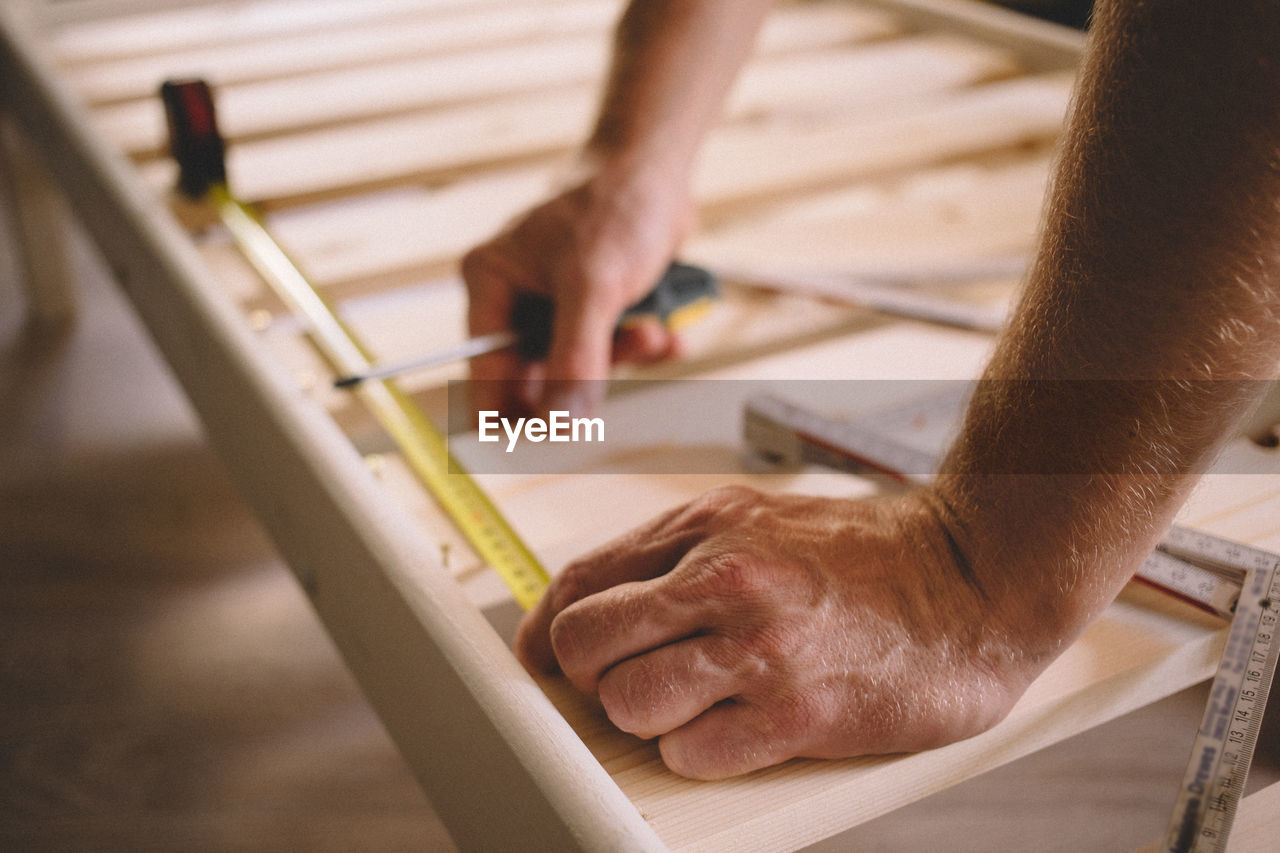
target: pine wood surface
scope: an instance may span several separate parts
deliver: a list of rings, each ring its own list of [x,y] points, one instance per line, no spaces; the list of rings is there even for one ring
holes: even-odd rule
[[[156,156],[156,111],[137,82],[166,68],[185,73],[217,52],[245,70],[226,76],[231,182],[240,196],[263,205],[271,229],[380,357],[395,358],[461,339],[465,298],[452,272],[459,254],[553,185],[567,151],[584,134],[598,81],[605,27],[618,6],[605,0],[567,4],[521,2],[508,25],[493,27],[494,0],[384,0],[368,4],[260,0],[221,12],[203,8],[62,28],[48,42],[110,143],[131,154],[158,204],[166,198],[174,167]],[[1026,255],[1072,78],[1061,47],[1020,51],[1018,35],[986,35],[981,13],[955,31],[933,29],[931,3],[910,14],[835,2],[784,5],[701,158],[695,183],[703,224],[687,251],[701,263],[797,278],[796,294],[727,283],[726,298],[689,336],[689,355],[680,362],[626,374],[654,384],[608,404],[624,421],[680,387],[660,382],[675,378],[967,378],[976,374],[991,343],[989,335],[892,320],[849,304],[803,297],[803,273],[912,280],[908,289],[1001,309],[1017,284],[1017,273],[977,275],[957,284],[954,270]],[[1212,672],[1223,626],[1147,590],[1130,590],[1033,688],[1004,725],[968,742],[917,756],[845,762],[794,762],[738,780],[701,786],[667,774],[651,746],[620,735],[581,697],[552,682],[545,691],[664,843],[678,849],[786,849],[820,840],[1189,687]],[[738,481],[798,491],[869,495],[884,484],[811,470],[783,478],[736,470],[736,413],[726,409],[695,444],[644,443],[617,458],[582,457],[579,476],[478,474],[512,521],[551,568],[716,482]],[[207,217],[169,197],[251,330],[310,402],[318,403],[367,457],[370,469],[437,547],[440,561],[501,633],[514,616],[504,590],[442,518],[365,413],[329,386],[332,373]],[[1264,474],[1211,476],[1184,512],[1187,522],[1265,547],[1280,548],[1280,464],[1273,453],[1241,441],[1230,451]],[[457,365],[404,383],[431,414],[443,415],[443,381],[461,374]],[[439,24],[451,38],[417,44],[391,38],[376,57],[365,48],[380,33]],[[720,474],[675,475],[690,452],[726,460]],[[324,57],[304,46],[322,40],[339,46]],[[412,85],[427,74],[440,74],[441,85]],[[395,694],[382,690],[374,703],[396,704]]]

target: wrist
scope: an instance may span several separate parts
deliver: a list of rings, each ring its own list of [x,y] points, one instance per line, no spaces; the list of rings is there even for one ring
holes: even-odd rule
[[[597,188],[605,195],[642,195],[647,198],[674,199],[691,206],[689,165],[659,146],[644,144],[632,145],[592,142],[581,148],[556,177],[555,184],[560,189],[589,185]]]
[[[584,148],[555,181],[558,193],[577,197],[584,215],[601,224],[604,232],[612,232],[615,228],[649,248],[634,255],[638,257],[650,255],[655,250],[662,254],[661,264],[671,259],[695,228],[697,215],[688,178],[675,163],[662,156],[635,150],[598,150]]]
[[[1062,578],[1083,576],[1080,554],[1070,554],[1055,564],[1056,550],[1047,542],[1039,552],[1023,546],[1029,539],[1016,533],[1014,517],[971,512],[972,505],[943,486],[914,492],[923,537],[937,567],[932,582],[967,590],[968,617],[973,625],[954,633],[958,654],[967,656],[997,678],[1013,695],[1018,695],[1068,646],[1101,608],[1098,597],[1086,585],[1064,582]]]

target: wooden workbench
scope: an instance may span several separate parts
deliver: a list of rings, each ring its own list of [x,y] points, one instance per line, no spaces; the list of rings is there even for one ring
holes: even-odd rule
[[[91,0],[5,11],[0,77],[10,194],[26,227],[33,313],[51,317],[73,310],[50,241],[58,232],[64,195],[96,240],[203,418],[206,428],[460,846],[480,848],[791,849],[826,837],[1194,684],[1211,673],[1223,638],[1221,623],[1149,590],[1131,588],[1031,689],[1004,724],[974,739],[919,755],[833,762],[798,761],[723,783],[693,783],[666,772],[651,745],[623,735],[563,684],[531,682],[505,647],[514,611],[505,591],[446,522],[365,412],[327,382],[333,376],[284,309],[201,213],[172,199],[156,85],[164,77],[200,73],[217,85],[235,192],[263,209],[274,233],[382,358],[395,358],[462,339],[465,299],[452,271],[459,254],[545,191],[588,122],[618,4],[609,0],[416,0],[202,3],[165,13],[126,15]],[[785,3],[776,13],[701,160],[696,185],[703,223],[685,255],[727,273],[725,299],[690,335],[682,361],[631,374],[641,381],[608,402],[606,418],[667,405],[686,379],[745,380],[968,380],[980,369],[992,335],[899,319],[852,305],[867,281],[910,279],[894,291],[998,317],[1019,279],[1014,262],[1030,251],[1048,168],[1080,46],[1078,35],[962,2]],[[550,568],[717,483],[850,495],[875,493],[884,483],[813,470],[768,475],[737,466],[736,411],[724,406],[686,446],[665,440],[561,474],[479,474],[506,515]],[[1212,473],[1182,514],[1185,523],[1274,550],[1280,548],[1280,461],[1275,451],[1238,439],[1224,469],[1257,474]],[[456,366],[403,381],[428,414],[442,419],[445,382],[462,374]],[[701,473],[682,473],[690,453],[720,461]],[[956,268],[979,271],[964,283],[949,280]]]

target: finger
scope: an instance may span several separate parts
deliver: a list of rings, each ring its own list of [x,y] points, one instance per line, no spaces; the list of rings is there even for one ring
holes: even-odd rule
[[[735,673],[733,645],[723,638],[713,635],[692,637],[654,649],[642,655],[624,660],[606,671],[599,681],[598,695],[609,718],[619,729],[643,738],[657,737],[685,724],[718,702],[734,695],[740,688],[740,677]]]
[[[530,411],[526,400],[530,395],[525,389],[526,381],[524,377],[527,372],[515,355],[507,352],[497,352],[472,359],[470,366],[469,397],[473,416],[479,411],[497,411],[506,416],[516,417],[525,415]]]
[[[552,621],[549,632],[552,649],[561,670],[583,692],[595,692],[604,673],[623,661],[698,634],[707,624],[705,606],[686,596],[677,597],[664,594],[662,578],[649,581],[620,584],[585,598],[566,608]]]
[[[537,672],[550,672],[558,667],[550,640],[550,624],[564,609],[589,596],[623,583],[647,580],[667,572],[681,560],[701,534],[696,528],[677,528],[673,523],[686,509],[682,506],[671,510],[570,564],[554,578],[540,601],[522,620],[517,630],[514,647],[517,656],[528,669]]]
[[[618,329],[613,338],[613,361],[620,362],[651,363],[673,357],[677,348],[677,337],[655,319],[647,319],[628,322]]]
[[[659,737],[659,749],[664,763],[676,774],[699,780],[721,779],[739,775],[783,762],[799,754],[800,749],[794,736],[774,722],[772,717],[758,706],[747,702],[731,699],[711,707],[689,723]]]
[[[468,330],[471,335],[482,335],[509,329],[519,273],[500,260],[503,250],[501,242],[495,241],[468,252],[461,264],[461,271],[468,297]]]
[[[498,238],[469,252],[462,261],[461,270],[468,295],[468,332],[474,337],[509,330],[516,293],[521,282],[519,270],[504,260],[508,249],[502,238]],[[469,394],[473,411],[495,410],[508,414],[522,414],[521,398],[526,395],[527,368],[512,350],[500,350],[472,359],[469,365],[470,379]]]
[[[578,414],[587,414],[596,408],[602,399],[612,360],[613,330],[623,306],[588,287],[563,288],[557,299],[551,346],[547,358],[547,386],[544,399],[545,407],[565,410]]]

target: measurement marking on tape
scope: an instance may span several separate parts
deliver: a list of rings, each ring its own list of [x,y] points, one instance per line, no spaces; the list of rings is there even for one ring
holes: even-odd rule
[[[160,88],[169,128],[170,148],[179,167],[178,189],[188,197],[211,205],[243,254],[273,291],[299,316],[315,346],[340,376],[368,370],[371,365],[370,352],[350,330],[264,226],[252,209],[234,197],[228,186],[224,142],[218,129],[212,88],[203,80],[166,81]],[[361,399],[404,454],[411,471],[475,549],[477,555],[499,573],[522,608],[531,609],[550,582],[546,572],[483,491],[450,454],[445,437],[400,388],[388,381],[374,381],[356,390]]]
[[[1232,621],[1226,644],[1161,851],[1168,853],[1223,853],[1244,786],[1280,650],[1277,639],[1280,605],[1280,556],[1176,525],[1164,536],[1157,550],[1145,560],[1135,578]],[[821,464],[847,470],[870,470],[887,473],[904,482],[927,483],[939,462],[937,454],[908,446],[883,433],[858,423],[831,419],[767,394],[749,399],[744,412],[744,438],[756,451],[783,462]]]
[[[364,383],[355,391],[403,453],[411,470],[480,556],[502,577],[518,604],[526,610],[535,605],[550,581],[544,568],[476,482],[450,454],[445,437],[423,414],[418,406],[390,380]],[[225,185],[215,184],[207,191],[224,224],[260,275],[305,323],[313,342],[340,375],[367,370],[372,363],[366,350],[246,206],[232,197]]]

